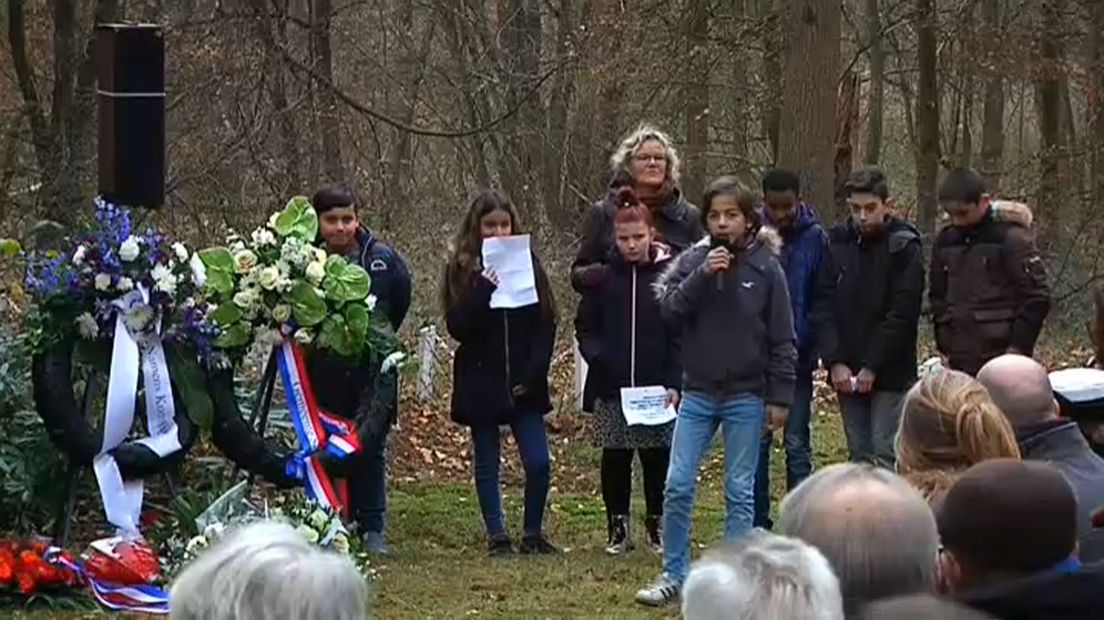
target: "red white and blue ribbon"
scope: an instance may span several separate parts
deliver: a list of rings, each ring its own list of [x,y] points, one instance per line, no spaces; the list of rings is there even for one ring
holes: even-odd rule
[[[285,341],[280,347],[277,358],[278,368],[283,384],[291,420],[299,440],[301,448],[288,463],[287,470],[289,474],[304,481],[308,496],[313,501],[325,507],[341,511],[345,505],[344,482],[334,485],[316,454],[323,450],[339,459],[344,459],[359,451],[360,447],[355,425],[322,410],[315,398],[306,369],[303,352],[295,342]]]
[[[110,610],[159,615],[169,615],[169,594],[164,590],[152,585],[118,585],[102,582],[87,575],[82,565],[65,557],[57,547],[49,547],[43,555],[47,561],[65,568],[71,571],[87,584],[95,599],[102,605]]]

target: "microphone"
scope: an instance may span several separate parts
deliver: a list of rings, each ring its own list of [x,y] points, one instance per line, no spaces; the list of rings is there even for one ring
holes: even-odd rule
[[[721,293],[724,289],[724,271],[718,271],[715,276],[716,280],[716,291]],[[711,241],[711,248],[715,249],[719,247],[723,247],[731,253],[731,250],[728,250],[728,246],[723,239],[714,237]]]
[[[717,292],[723,292],[724,288],[724,272],[718,271],[716,275],[716,288]]]

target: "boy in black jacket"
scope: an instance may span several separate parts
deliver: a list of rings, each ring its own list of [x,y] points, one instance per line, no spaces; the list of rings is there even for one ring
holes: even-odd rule
[[[346,466],[350,512],[360,526],[368,553],[383,554],[388,551],[384,535],[386,505],[386,446],[388,434],[396,414],[397,396],[393,382],[386,394],[375,394],[377,369],[351,365],[345,358],[315,350],[308,358],[308,371],[320,406],[328,411],[357,421],[359,427],[371,424],[376,430]],[[393,329],[399,330],[410,306],[412,282],[409,270],[403,258],[389,246],[376,238],[372,232],[361,223],[358,212],[358,199],[351,189],[337,186],[321,188],[312,199],[312,205],[319,217],[319,235],[328,253],[343,254],[351,263],[361,265],[371,277],[371,293],[376,298],[376,310],[388,318]],[[386,420],[368,420],[369,414],[387,416]],[[376,399],[384,399],[387,404],[381,407]],[[364,429],[358,428],[364,438]]]
[[[852,217],[829,232],[830,251],[823,262],[815,314],[821,358],[830,372],[831,385],[838,392],[851,461],[867,461],[893,470],[895,462],[894,441],[899,421],[904,393],[916,379],[917,330],[924,287],[923,255],[919,233],[911,224],[893,215],[888,200],[888,185],[884,174],[875,167],[855,171],[844,185]]]

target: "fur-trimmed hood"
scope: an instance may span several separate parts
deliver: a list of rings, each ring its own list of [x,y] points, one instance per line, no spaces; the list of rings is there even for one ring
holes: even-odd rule
[[[993,200],[990,207],[992,215],[996,221],[1009,223],[1017,225],[1027,229],[1031,229],[1033,222],[1033,211],[1024,203],[1006,200]]]
[[[711,250],[711,235],[707,235],[669,263],[662,273],[653,285],[653,290],[657,297],[662,298],[671,286],[678,285],[673,280],[681,265],[686,261],[692,261],[703,262],[706,254]],[[762,262],[771,257],[778,259],[783,245],[782,237],[775,228],[768,226],[761,226],[753,240],[741,254],[740,257],[753,263]]]

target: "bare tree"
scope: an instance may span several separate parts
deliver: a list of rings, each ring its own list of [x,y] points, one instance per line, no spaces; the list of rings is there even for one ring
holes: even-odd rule
[[[1002,46],[998,43],[1003,39],[1003,30],[1000,0],[983,0],[981,8],[982,21],[987,36],[980,38],[983,46],[982,67],[985,81],[982,120],[982,141],[980,157],[981,172],[986,178],[992,192],[1000,189],[1003,167],[1005,99],[1003,76],[997,65]]]
[[[1038,208],[1048,211],[1047,206],[1059,207],[1061,203],[1060,197],[1065,193],[1061,191],[1060,164],[1063,146],[1063,138],[1060,125],[1061,118],[1063,73],[1060,66],[1062,51],[1059,33],[1062,26],[1063,0],[1041,0],[1038,5],[1040,24],[1037,35],[1041,64],[1038,74],[1036,89],[1036,101],[1040,138],[1039,171],[1040,175],[1037,199]]]
[[[920,228],[924,234],[934,233],[937,209],[936,188],[940,155],[939,132],[939,98],[937,76],[936,23],[935,0],[916,0],[918,82],[915,111],[917,144],[916,155],[917,202]]]
[[[786,35],[783,78],[783,102],[779,133],[779,164],[801,172],[805,194],[815,206],[823,208],[834,203],[834,176],[836,98],[840,64],[840,4],[831,0],[786,0],[784,23]]]
[[[866,32],[869,60],[870,81],[868,101],[868,111],[867,130],[864,161],[868,164],[875,165],[879,163],[881,152],[883,128],[885,55],[883,39],[880,0],[865,0]]]
[[[686,191],[693,196],[699,196],[704,188],[706,172],[706,153],[708,149],[710,60],[708,52],[708,43],[710,28],[709,3],[690,0],[687,7],[686,40],[690,67],[684,89],[686,133],[687,137],[685,150],[687,170],[683,184]]]

